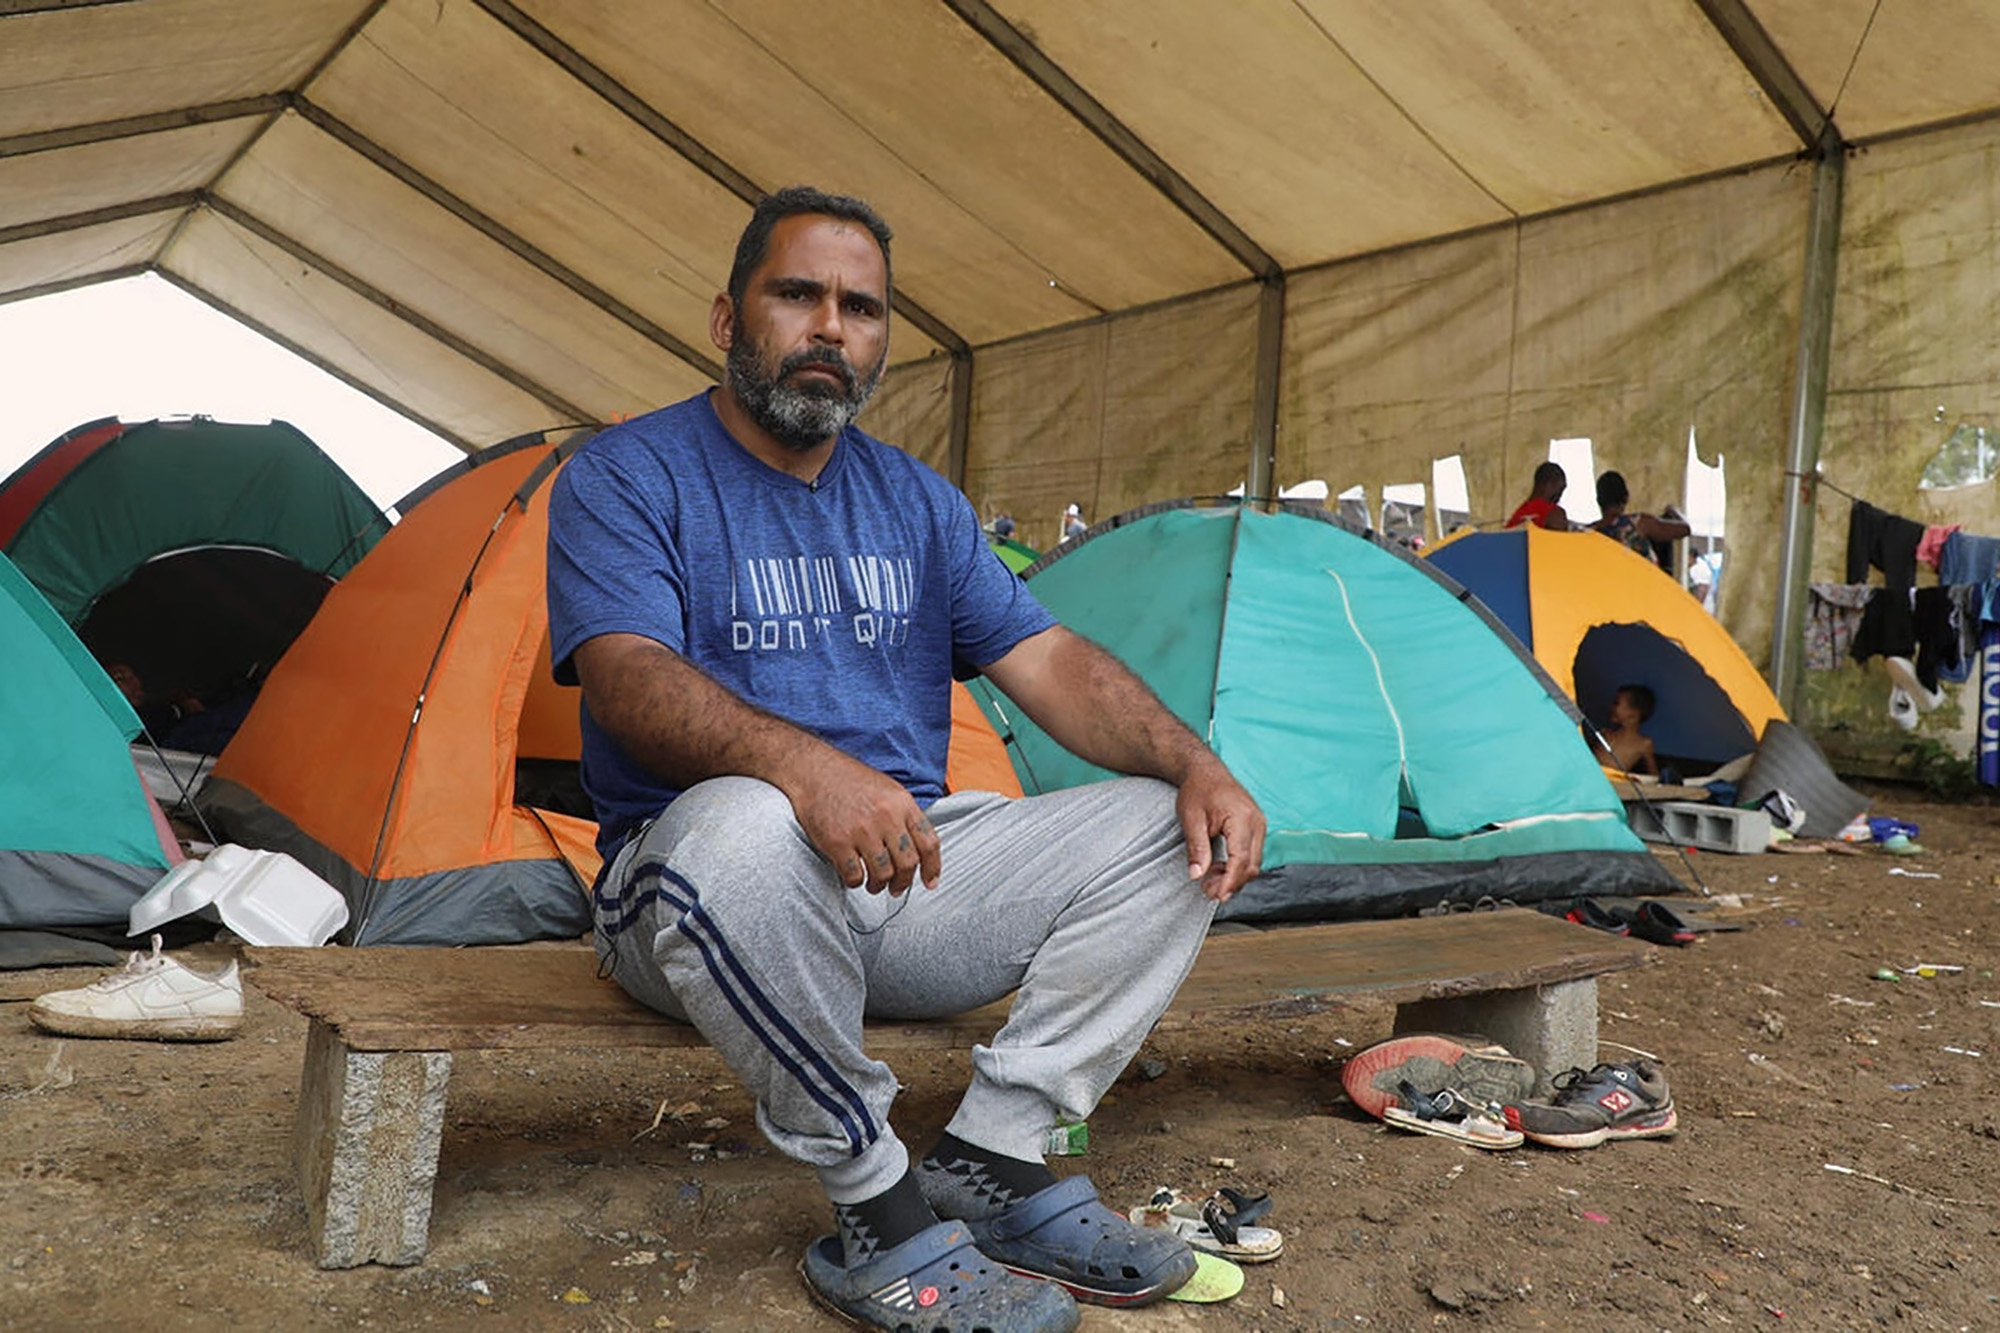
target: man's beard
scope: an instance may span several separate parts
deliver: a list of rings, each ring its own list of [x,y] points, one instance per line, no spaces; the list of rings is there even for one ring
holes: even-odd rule
[[[754,422],[783,446],[801,453],[819,446],[839,433],[857,417],[880,383],[887,355],[865,374],[858,373],[837,348],[816,345],[785,358],[773,374],[767,371],[768,360],[761,345],[748,336],[739,316],[725,366],[728,384]],[[795,385],[789,377],[805,366],[824,366],[840,378],[840,388],[814,378]]]

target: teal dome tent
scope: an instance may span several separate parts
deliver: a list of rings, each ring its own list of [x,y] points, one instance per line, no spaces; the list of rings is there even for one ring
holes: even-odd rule
[[[1318,508],[1292,507],[1271,514],[1236,503],[1175,502],[1131,511],[1042,557],[1024,576],[1053,615],[1118,655],[1221,755],[1268,815],[1265,874],[1222,910],[1223,919],[1325,919],[1396,916],[1446,900],[1470,903],[1488,895],[1528,902],[1593,894],[1672,892],[1675,884],[1627,827],[1620,802],[1580,736],[1578,715],[1518,642],[1455,583],[1399,549],[1351,530]],[[1101,779],[1105,772],[1066,752],[983,680],[974,686],[1030,795]]]
[[[6,687],[0,690],[0,906],[0,929],[124,925],[131,905],[181,858],[179,848],[139,778],[128,744],[140,731],[138,716],[58,615],[6,557],[0,554],[0,656],[7,664]]]

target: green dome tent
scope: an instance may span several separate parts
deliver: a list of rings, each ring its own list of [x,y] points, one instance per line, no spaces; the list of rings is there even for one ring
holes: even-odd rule
[[[1487,894],[1526,902],[1580,895],[1671,892],[1674,884],[1627,826],[1619,800],[1581,739],[1576,711],[1509,633],[1453,583],[1403,551],[1352,531],[1323,510],[1295,507],[1268,514],[1233,502],[1213,507],[1178,501],[1123,514],[1043,557],[1025,577],[1057,619],[1115,652],[1221,755],[1262,806],[1269,821],[1264,874],[1222,910],[1222,919],[1274,920],[1396,916],[1446,900],[1472,902]],[[1029,794],[1070,787],[1108,775],[1064,750],[982,680],[974,684]]]
[[[36,589],[0,555],[0,656],[7,664],[6,686],[0,692],[0,928],[124,925],[131,905],[181,858],[178,845],[138,777],[128,744],[141,730],[132,708]]]
[[[85,424],[51,443],[0,484],[0,547],[102,664],[132,665],[154,699],[192,692],[212,703],[262,676],[309,621],[333,581],[350,569],[387,530],[390,522],[349,477],[304,434],[287,423],[235,424],[199,417],[128,424],[112,418]]]
[[[1001,537],[989,532],[987,536],[988,544],[1007,567],[1016,574],[1021,574],[1039,558],[1039,553],[1032,548],[1012,538]]]

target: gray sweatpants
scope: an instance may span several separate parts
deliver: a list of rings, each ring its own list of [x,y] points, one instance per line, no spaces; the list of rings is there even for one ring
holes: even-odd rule
[[[972,1054],[973,1079],[949,1127],[961,1139],[999,1153],[1036,1161],[1057,1118],[1085,1118],[1128,1062],[1191,968],[1215,909],[1191,879],[1170,785],[1129,778],[1017,801],[977,792],[948,795],[928,810],[941,842],[941,879],[934,891],[917,884],[900,897],[847,889],[806,838],[784,793],[758,780],[727,776],[689,789],[617,856],[598,893],[597,946],[625,991],[652,1008],[694,1024],[756,1096],[760,1128],[779,1150],[814,1167],[834,1203],[864,1200],[895,1184],[909,1164],[908,1151],[887,1124],[896,1076],[862,1049],[862,1017],[917,1019],[954,1015],[1020,991],[1004,1028]]]

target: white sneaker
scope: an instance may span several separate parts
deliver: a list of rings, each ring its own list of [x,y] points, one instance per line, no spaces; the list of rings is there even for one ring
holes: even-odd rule
[[[242,988],[235,961],[214,977],[198,974],[161,953],[162,937],[151,937],[152,953],[133,952],[124,968],[82,988],[46,993],[34,1001],[29,1013],[33,1023],[44,1030],[65,1036],[191,1040],[220,1040],[236,1035],[243,1018]]]
[[[1918,678],[1914,664],[1905,658],[1890,656],[1884,659],[1886,670],[1892,686],[1904,692],[1915,705],[1916,710],[1923,712],[1933,711],[1944,703],[1946,696],[1942,691],[1926,688]],[[1895,704],[1891,704],[1891,716],[1896,717]]]
[[[1906,730],[1914,730],[1920,721],[1918,704],[1908,691],[1899,686],[1889,692],[1887,709],[1888,715],[1895,724]]]

